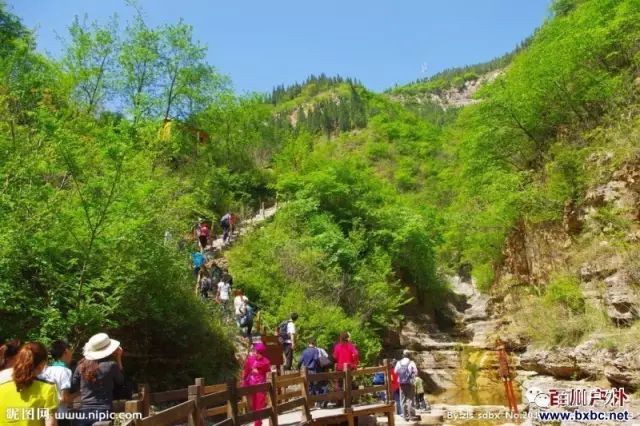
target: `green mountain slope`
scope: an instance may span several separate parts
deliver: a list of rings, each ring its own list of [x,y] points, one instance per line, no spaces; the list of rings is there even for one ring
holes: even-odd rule
[[[193,41],[190,27],[183,23],[155,29],[136,19],[121,34],[112,26],[72,24],[70,48],[59,62],[34,53],[33,37],[2,7],[0,17],[0,127],[0,335],[46,340],[67,336],[77,345],[95,331],[110,329],[140,356],[136,368],[141,377],[162,384],[186,383],[189,375],[201,374],[218,379],[233,372],[230,338],[218,311],[195,298],[188,256],[194,247],[186,234],[200,215],[216,221],[229,208],[246,217],[262,203],[280,202],[275,221],[245,238],[227,254],[234,283],[262,308],[265,323],[272,327],[294,310],[299,312],[301,337],[315,336],[326,347],[345,329],[352,332],[368,362],[378,357],[386,329],[400,322],[403,306],[413,300],[426,311],[436,309],[448,300],[443,276],[468,266],[484,290],[497,290],[517,230],[561,225],[570,211],[583,207],[589,189],[602,183],[637,154],[640,6],[636,0],[562,0],[554,3],[554,14],[521,49],[489,64],[454,71],[379,95],[369,91],[356,80],[321,75],[289,88],[277,87],[271,95],[238,96],[230,90],[229,80],[204,61],[206,48]],[[477,90],[475,103],[447,112],[437,102],[412,104],[410,98],[453,89],[496,67],[505,70]],[[549,304],[580,312],[579,291],[571,280],[553,280],[546,276],[532,287]],[[607,204],[596,208],[600,222],[610,223],[619,240],[638,220]],[[154,73],[139,73],[142,64],[153,64]],[[148,353],[162,361],[152,365]],[[164,242],[165,230],[174,237]]]

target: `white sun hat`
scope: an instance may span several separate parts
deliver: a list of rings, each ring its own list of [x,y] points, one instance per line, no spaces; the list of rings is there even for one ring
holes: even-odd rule
[[[83,354],[86,359],[91,360],[99,360],[107,357],[113,353],[120,346],[120,342],[114,339],[112,339],[105,333],[98,333],[90,338],[83,348]]]

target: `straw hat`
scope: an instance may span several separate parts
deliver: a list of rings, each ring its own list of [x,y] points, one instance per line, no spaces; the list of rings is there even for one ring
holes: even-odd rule
[[[90,338],[83,348],[83,354],[86,359],[91,360],[99,360],[107,357],[117,350],[120,345],[119,341],[112,339],[105,333],[98,333]]]

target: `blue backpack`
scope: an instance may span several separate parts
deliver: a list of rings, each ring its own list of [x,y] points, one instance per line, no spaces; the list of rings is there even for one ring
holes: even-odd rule
[[[381,385],[385,384],[384,372],[379,372],[377,373],[375,373],[373,377],[373,385]]]

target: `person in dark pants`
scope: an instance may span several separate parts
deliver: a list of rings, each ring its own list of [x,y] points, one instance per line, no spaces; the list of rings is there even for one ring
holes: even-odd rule
[[[231,223],[232,217],[230,213],[226,213],[221,219],[220,221],[221,227],[223,231],[223,237],[222,235],[223,244],[227,242],[228,241],[230,237]]]
[[[296,333],[295,322],[298,318],[298,314],[294,312],[291,315],[290,319],[282,322],[279,326],[279,338],[283,346],[283,351],[285,362],[283,367],[285,371],[291,370],[293,359],[293,354],[295,346],[295,337]]]
[[[308,343],[308,347],[302,352],[298,365],[299,370],[304,366],[309,373],[314,374],[318,371],[319,364],[320,352],[316,346],[315,339],[309,339]],[[320,394],[321,392],[317,382],[313,382],[309,384],[309,394],[312,395]]]
[[[418,375],[418,371],[415,362],[411,360],[411,354],[409,350],[404,350],[402,359],[396,363],[394,370],[397,375],[400,386],[400,394],[402,409],[402,413],[405,421],[417,421],[421,419],[416,414],[414,405],[415,397],[415,379]]]
[[[99,420],[109,420],[108,416],[112,409],[115,387],[124,385],[124,380],[122,358],[123,351],[118,341],[110,338],[106,333],[100,333],[91,337],[84,347],[83,353],[84,357],[79,363],[72,377],[71,386],[71,393],[80,392],[81,400],[81,413],[83,418],[76,423],[77,426],[91,426]]]

